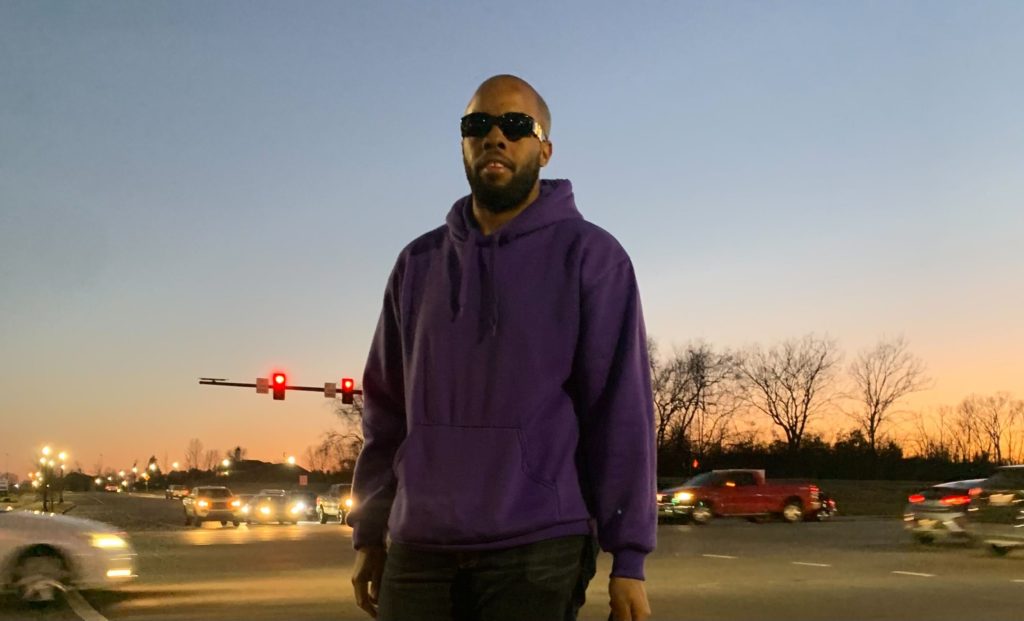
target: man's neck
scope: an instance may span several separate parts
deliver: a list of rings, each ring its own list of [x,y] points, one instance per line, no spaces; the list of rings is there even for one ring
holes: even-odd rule
[[[539,195],[540,186],[538,182],[534,187],[524,201],[511,210],[495,213],[481,206],[474,196],[472,200],[472,209],[473,215],[483,235],[487,236],[491,235],[517,216],[536,200]]]

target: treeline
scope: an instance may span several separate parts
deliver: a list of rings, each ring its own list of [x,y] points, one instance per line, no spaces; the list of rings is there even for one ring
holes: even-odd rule
[[[736,467],[764,467],[771,476],[810,476],[832,478],[921,479],[934,480],[987,475],[995,465],[1020,462],[1024,457],[1024,402],[1005,392],[989,395],[970,395],[956,405],[939,408],[937,415],[911,414],[897,434],[895,416],[902,398],[931,386],[922,360],[912,354],[903,338],[884,339],[862,351],[846,366],[836,341],[811,335],[763,347],[758,344],[742,350],[720,350],[700,341],[662,356],[653,340],[649,344],[660,477],[683,476],[697,469]],[[834,425],[827,433],[836,439],[830,442],[822,438],[824,421],[846,420],[848,426]]]

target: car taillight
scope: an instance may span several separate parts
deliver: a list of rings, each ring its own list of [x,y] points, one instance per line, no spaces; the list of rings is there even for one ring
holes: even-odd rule
[[[810,485],[809,489],[810,497],[815,500],[819,499],[820,490],[818,486],[814,485]]]
[[[971,499],[969,495],[956,495],[954,496],[946,496],[939,501],[944,505],[949,506],[957,506],[964,505],[969,503]]]
[[[969,496],[971,497],[975,497],[980,496],[983,490],[981,487],[974,487],[969,490]]]
[[[925,497],[921,494],[914,494],[908,497],[908,501],[913,504],[920,503],[925,501]]]

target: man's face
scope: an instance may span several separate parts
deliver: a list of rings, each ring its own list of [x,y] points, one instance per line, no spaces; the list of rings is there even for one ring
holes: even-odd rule
[[[550,143],[540,141],[537,137],[529,136],[513,141],[507,139],[496,123],[487,135],[479,138],[469,137],[461,139],[465,171],[473,195],[478,205],[495,214],[514,209],[525,201],[538,182],[540,168],[547,164],[551,153]],[[482,112],[496,116],[509,112],[522,112],[540,121],[541,114],[536,101],[528,91],[514,84],[497,84],[477,93],[466,109],[466,113]]]

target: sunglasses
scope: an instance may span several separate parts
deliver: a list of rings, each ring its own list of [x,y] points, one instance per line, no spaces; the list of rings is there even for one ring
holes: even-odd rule
[[[507,139],[514,142],[526,137],[535,136],[542,142],[546,140],[542,126],[532,117],[522,112],[508,112],[499,116],[495,116],[480,112],[466,114],[461,120],[461,134],[463,138],[482,138],[490,132],[492,127],[496,124]]]

